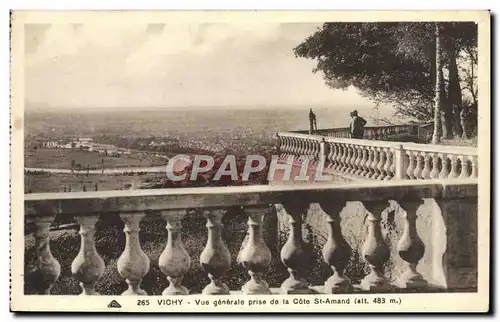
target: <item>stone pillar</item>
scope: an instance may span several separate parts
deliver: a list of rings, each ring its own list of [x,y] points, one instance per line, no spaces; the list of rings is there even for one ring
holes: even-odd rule
[[[80,226],[81,243],[80,250],[77,256],[73,261],[71,267],[71,271],[80,282],[80,284],[82,291],[81,295],[100,295],[94,291],[94,286],[103,273],[105,268],[105,263],[97,251],[94,238],[95,232],[95,225],[99,218],[98,214],[93,216],[79,216],[75,218],[76,221]]]
[[[206,246],[200,256],[200,263],[203,270],[207,273],[211,281],[202,291],[203,294],[212,295],[218,295],[229,294],[229,288],[221,279],[230,268],[231,264],[231,258],[230,253],[222,238],[222,218],[226,212],[224,209],[209,209],[202,212],[207,219],[208,237]]]
[[[170,285],[162,292],[162,295],[185,295],[189,294],[188,289],[181,284],[184,276],[190,268],[191,261],[190,257],[183,244],[181,237],[181,221],[187,212],[184,210],[169,210],[167,211],[162,211],[163,218],[167,220],[167,224],[166,228],[168,232],[168,238],[166,247],[159,258],[158,263],[161,272],[167,276]]]

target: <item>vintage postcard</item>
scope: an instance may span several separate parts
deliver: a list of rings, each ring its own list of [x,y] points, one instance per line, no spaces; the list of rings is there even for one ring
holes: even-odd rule
[[[13,11],[11,17],[11,311],[57,312],[484,312],[489,311],[490,211],[490,11],[323,11],[319,12],[197,11]]]

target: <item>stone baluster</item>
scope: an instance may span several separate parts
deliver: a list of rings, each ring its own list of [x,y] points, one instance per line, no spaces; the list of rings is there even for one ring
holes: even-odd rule
[[[312,156],[313,154],[313,141],[308,139],[304,139],[304,152],[303,154],[308,156]]]
[[[422,276],[416,269],[419,261],[424,257],[425,247],[417,232],[416,226],[417,212],[418,208],[423,204],[423,199],[417,200],[400,200],[399,203],[404,211],[400,211],[404,219],[404,228],[403,233],[397,245],[397,250],[399,255],[406,263],[406,269],[398,279],[396,283],[399,287],[409,289],[421,289],[427,287],[427,283]]]
[[[310,155],[309,152],[309,145],[310,141],[306,139],[300,139],[301,141],[301,148],[300,155]]]
[[[439,154],[441,161],[441,170],[439,174],[439,178],[442,179],[448,178],[449,173],[448,166],[449,163],[448,156],[449,155],[442,153]]]
[[[238,260],[247,270],[250,276],[250,280],[242,287],[243,294],[271,294],[267,282],[263,279],[263,275],[270,264],[271,260],[271,252],[264,240],[263,235],[263,215],[268,211],[269,207],[255,208],[251,208],[249,207],[244,210],[247,212],[249,218],[248,223],[248,240],[238,255]]]
[[[370,267],[371,271],[361,282],[361,287],[363,290],[374,291],[384,291],[390,288],[388,280],[385,277],[382,272],[382,268],[384,263],[390,259],[390,252],[388,247],[385,242],[381,232],[381,228],[380,224],[382,211],[389,205],[382,204],[378,201],[364,202],[365,207],[369,212],[366,217],[366,226],[367,226],[365,239],[361,251],[363,257]]]
[[[280,253],[282,262],[286,266],[289,273],[289,278],[284,281],[281,285],[282,292],[286,294],[308,294],[312,292],[304,278],[303,274],[309,258],[309,254],[306,250],[302,237],[302,216],[308,212],[309,204],[300,200],[290,200],[290,202],[285,202],[283,206],[287,213],[289,221],[290,227],[288,238],[286,242],[283,246]]]
[[[469,158],[471,162],[471,171],[470,178],[477,178],[478,176],[478,157],[476,156],[470,156]]]
[[[349,144],[345,144],[345,155],[343,161],[344,159],[344,165],[342,169],[343,174],[344,173],[348,173],[350,167],[349,162],[350,157],[352,152],[351,148]]]
[[[312,156],[311,161],[313,162],[315,161],[317,156],[316,151],[316,141],[311,141],[313,140],[309,141],[308,140],[309,152],[308,150],[308,155]]]
[[[185,295],[189,294],[188,289],[181,284],[184,276],[188,271],[191,264],[191,260],[189,255],[185,248],[181,238],[181,231],[182,227],[181,220],[186,215],[186,210],[166,210],[162,212],[162,216],[167,222],[166,228],[168,232],[168,237],[166,246],[159,258],[158,263],[161,272],[166,275],[170,285],[162,292],[162,295]]]
[[[349,167],[347,171],[348,174],[353,174],[356,170],[355,162],[357,155],[357,146],[355,145],[350,145],[351,154],[348,160],[348,163]]]
[[[462,155],[460,156],[461,164],[461,169],[460,173],[459,178],[464,179],[469,178],[469,167],[468,158],[466,155]]]
[[[362,172],[362,165],[363,153],[364,147],[362,146],[356,146],[356,152],[357,150],[356,157],[356,158],[354,162],[355,166],[355,170],[353,171],[353,175],[360,175],[358,174]]]
[[[404,173],[404,168],[407,163],[405,163],[407,156],[402,147],[395,149],[391,149],[391,160],[390,171],[392,175],[390,179],[403,179],[406,177],[406,173]]]
[[[347,165],[346,173],[349,174],[351,174],[354,168],[353,165],[353,159],[355,152],[355,148],[353,145],[349,144],[347,144],[349,153],[346,161]]]
[[[126,235],[126,242],[124,250],[117,262],[118,273],[124,278],[125,278],[129,288],[121,295],[147,295],[146,291],[140,288],[140,285],[144,276],[149,272],[150,266],[150,261],[148,257],[141,248],[139,237],[140,227],[140,222],[146,214],[143,213],[122,213],[120,216],[125,225],[124,231]]]
[[[314,141],[314,158],[316,162],[319,162],[320,158],[321,150],[321,142],[319,141]]]
[[[406,173],[410,180],[411,179],[415,179],[414,175],[415,167],[416,169],[415,162],[415,155],[414,151],[408,150],[408,154],[409,162],[408,168],[406,172]]]
[[[231,264],[231,258],[230,253],[222,238],[222,227],[223,229],[222,218],[227,211],[220,209],[210,210],[204,210],[203,213],[207,219],[208,237],[206,246],[200,256],[200,261],[202,268],[208,275],[211,281],[203,290],[202,293],[213,295],[229,294],[229,288],[221,279],[230,268]]]
[[[308,156],[312,155],[312,142],[313,141],[304,139],[303,142],[304,143],[303,148],[303,155],[307,155]]]
[[[370,172],[369,169],[368,165],[370,162],[371,154],[370,156],[370,151],[369,147],[364,147],[363,150],[362,173],[361,171],[360,176],[365,177],[367,177]]]
[[[359,145],[355,145],[354,148],[355,153],[354,154],[354,158],[352,161],[353,169],[351,173],[353,175],[355,175],[361,168],[361,159],[363,155],[363,147]]]
[[[338,143],[336,143],[334,144],[335,148],[335,157],[334,155],[335,166],[332,168],[335,170],[339,170],[341,165],[340,161],[342,153],[342,149],[340,144]]]
[[[290,137],[286,137],[285,150],[284,156],[286,155],[290,155],[291,153],[292,145],[292,141]]]
[[[304,140],[305,146],[305,150],[304,154],[309,156],[313,156],[314,154],[314,142],[312,140],[306,139],[308,140]]]
[[[294,142],[293,138],[287,138],[287,155],[293,155]]]
[[[451,170],[448,177],[450,179],[458,178],[459,175],[458,170],[458,160],[456,155],[452,154],[450,159],[451,165]]]
[[[27,222],[34,223],[35,227],[34,238],[35,238],[36,260],[36,268],[34,272],[34,280],[36,283],[36,290],[39,295],[50,295],[50,290],[59,277],[61,270],[60,264],[52,254],[50,247],[50,240],[49,229],[51,224],[55,218],[55,215],[47,215],[49,216],[44,216],[29,218]]]
[[[384,148],[384,152],[386,156],[385,164],[384,165],[383,170],[385,174],[385,176],[381,179],[384,180],[390,180],[394,177],[394,173],[392,170],[392,165],[394,161],[394,156],[392,150],[389,148]]]
[[[330,152],[331,150],[330,157],[331,164],[330,168],[332,169],[335,169],[337,165],[337,156],[339,152],[338,148],[336,144],[332,142],[329,142],[330,146]]]
[[[336,200],[334,202],[328,201],[321,202],[320,205],[322,209],[328,216],[328,238],[322,250],[324,262],[330,266],[333,272],[332,276],[324,283],[324,292],[329,294],[338,293],[347,293],[352,291],[352,287],[350,279],[344,275],[344,271],[348,264],[351,256],[352,251],[350,246],[346,241],[342,235],[340,220],[340,213],[345,205],[345,201],[340,202]]]
[[[347,173],[349,168],[349,160],[351,152],[350,146],[347,144],[344,145],[345,149],[345,153],[343,159],[343,167],[341,171],[344,173]]]
[[[299,138],[298,140],[297,138],[298,143],[297,156],[300,156],[304,154],[304,147],[305,143],[303,139]]]
[[[340,165],[341,163],[339,170],[340,172],[344,172],[346,168],[346,161],[348,150],[347,152],[347,147],[345,144],[341,144],[342,152],[342,154],[340,160]]]
[[[328,160],[328,168],[334,168],[335,166],[336,147],[334,143],[328,142],[327,143],[329,147]]]
[[[348,174],[350,169],[350,165],[349,161],[352,154],[352,147],[348,144],[345,145],[346,151],[344,162],[344,167],[342,172]]]
[[[369,178],[372,179],[376,179],[380,173],[379,172],[377,168],[377,167],[379,160],[379,152],[377,148],[375,147],[371,147],[371,149],[373,152],[373,160],[371,164],[370,163],[370,168],[372,172]]]
[[[426,179],[430,179],[431,168],[430,163],[431,161],[430,154],[426,152],[422,152],[421,154],[424,160],[424,166],[422,171],[420,175],[421,175],[421,178]]]
[[[431,179],[436,179],[439,177],[438,158],[438,154],[434,152],[432,154],[432,169],[429,175]]]
[[[319,142],[315,140],[311,142],[311,149],[313,157],[314,155],[314,159],[315,161],[319,160]]]
[[[291,155],[297,156],[300,146],[299,148],[299,140],[296,138],[291,138],[292,144]]]
[[[301,140],[297,138],[293,138],[294,143],[293,147],[294,145],[293,151],[293,155],[298,156],[296,155],[300,155],[301,144]]]
[[[359,151],[357,163],[357,170],[355,173],[355,175],[361,176],[364,171],[365,170],[364,165],[367,159],[367,154],[366,147],[364,146],[359,146]]]
[[[374,179],[381,180],[386,176],[386,173],[384,171],[384,165],[386,161],[386,151],[382,148],[377,148],[377,149],[379,153],[379,161],[376,166],[376,167],[378,174]]]
[[[420,153],[418,152],[414,152],[414,153],[416,160],[415,170],[414,171],[413,175],[418,181],[418,179],[422,179],[421,174],[421,173],[423,169],[422,157]]]
[[[280,154],[279,152],[280,157],[282,157],[287,154],[287,145],[288,139],[285,137],[280,137],[281,142],[282,140],[282,145],[280,147]]]
[[[302,139],[298,138],[295,138],[295,146],[294,155],[296,156],[300,156],[302,152]]]
[[[81,295],[99,295],[94,289],[96,283],[103,273],[105,269],[105,263],[97,251],[94,238],[96,230],[95,226],[99,218],[98,214],[93,216],[81,216],[75,217],[75,221],[80,225],[80,229],[79,233],[81,237],[80,249],[78,254],[73,261],[71,267],[71,272],[80,282],[80,286],[82,289]]]
[[[295,155],[298,156],[302,155],[302,151],[304,146],[304,141],[302,139],[296,138],[298,139],[295,139],[297,143],[296,144]]]
[[[336,164],[335,170],[340,171],[343,165],[342,163],[342,159],[344,151],[344,147],[342,144],[338,143],[336,144],[338,148],[338,153],[336,159]]]
[[[371,171],[370,164],[372,163],[373,157],[373,152],[371,149],[371,147],[367,146],[365,148],[367,152],[367,158],[363,165],[363,169],[364,169],[361,175],[366,178],[369,178]]]
[[[287,151],[288,153],[286,154],[290,155],[293,155],[294,153],[295,146],[295,142],[294,138],[288,138],[288,146]]]

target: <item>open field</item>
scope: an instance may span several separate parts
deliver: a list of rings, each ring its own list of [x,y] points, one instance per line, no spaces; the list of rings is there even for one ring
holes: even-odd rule
[[[91,169],[102,169],[102,163],[105,168],[130,167],[142,167],[157,166],[166,164],[166,158],[156,157],[146,153],[133,153],[130,155],[122,155],[118,157],[106,156],[99,155],[97,152],[89,151],[83,151],[78,149],[72,150],[68,149],[44,148],[39,148],[35,149],[25,149],[25,162],[24,166],[27,168],[50,168],[71,169],[72,159],[78,169],[78,163],[81,169],[87,169],[87,165]]]
[[[121,174],[117,175],[103,175],[91,174],[87,176],[85,175],[55,174],[43,173],[45,174],[31,174],[25,175],[25,192],[37,193],[50,192],[63,192],[65,186],[67,190],[71,185],[71,191],[83,191],[84,185],[87,191],[94,191],[96,183],[99,191],[108,190],[114,190],[127,189],[127,185],[137,186],[136,185],[154,180],[161,179],[162,174],[125,175]]]

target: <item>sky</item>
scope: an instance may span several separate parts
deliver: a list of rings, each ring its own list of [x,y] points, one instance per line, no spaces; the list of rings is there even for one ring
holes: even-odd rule
[[[303,23],[255,23],[233,24],[146,24],[112,25],[86,23],[82,24],[25,24],[25,91],[27,107],[80,108],[121,107],[239,106],[260,105],[342,105],[373,106],[370,102],[363,98],[352,88],[346,91],[329,89],[324,82],[321,73],[312,74],[315,62],[294,56],[293,49],[318,28],[321,24]]]

